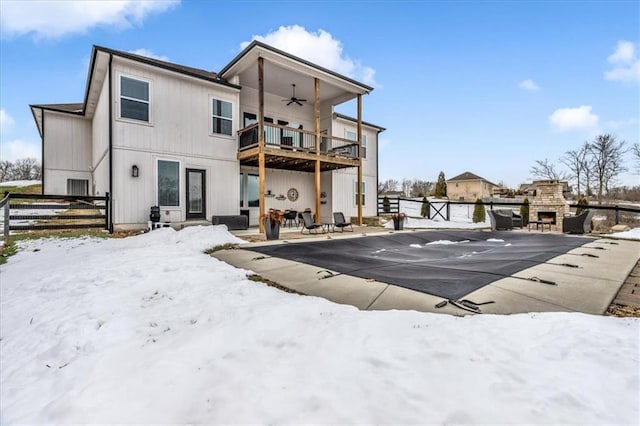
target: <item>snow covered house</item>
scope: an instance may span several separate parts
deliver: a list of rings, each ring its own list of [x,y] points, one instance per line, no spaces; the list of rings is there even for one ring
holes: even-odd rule
[[[260,214],[270,208],[300,210],[309,208],[318,215],[316,221],[331,222],[333,211],[340,211],[361,223],[363,216],[375,216],[377,206],[378,136],[385,128],[362,121],[362,96],[374,90],[369,86],[255,40],[218,73],[198,69],[98,46],[93,47],[83,103],[74,104],[39,104],[30,106],[42,140],[43,192],[47,194],[97,195],[111,194],[111,224],[116,230],[146,227],[151,206],[160,206],[162,221],[180,224],[189,221],[209,221],[213,215],[249,215],[249,225],[258,225]],[[358,116],[354,118],[334,112],[334,106],[356,99]]]

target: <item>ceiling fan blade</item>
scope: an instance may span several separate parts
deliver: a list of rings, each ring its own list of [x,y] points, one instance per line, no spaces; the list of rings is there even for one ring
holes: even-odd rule
[[[290,100],[286,105],[288,106],[292,104],[294,101],[295,100]]]
[[[307,99],[297,99],[298,101],[303,102],[307,102]]]
[[[298,100],[296,100],[295,103],[296,103],[300,106],[302,106],[302,103]]]

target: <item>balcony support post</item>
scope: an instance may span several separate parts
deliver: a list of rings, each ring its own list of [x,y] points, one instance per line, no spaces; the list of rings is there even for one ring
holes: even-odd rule
[[[317,159],[315,162],[315,200],[316,222],[321,223],[321,202],[320,198],[321,188],[321,164],[319,159],[320,157],[320,108],[319,103],[320,82],[318,78],[314,78],[314,121],[315,143],[315,148]]]
[[[363,180],[362,171],[362,95],[358,93],[357,98],[357,132],[358,154],[357,181],[357,201],[358,221],[358,225],[362,226],[363,222],[362,211],[362,184]]]
[[[265,231],[263,222],[261,218],[266,212],[265,193],[266,189],[265,180],[265,159],[264,120],[264,59],[260,56],[258,59],[258,159],[259,181],[259,229],[261,233]]]

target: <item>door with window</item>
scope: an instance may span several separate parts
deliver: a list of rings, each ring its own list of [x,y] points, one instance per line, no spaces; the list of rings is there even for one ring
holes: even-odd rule
[[[187,219],[206,219],[206,202],[205,193],[206,171],[198,169],[186,169],[186,207],[187,205],[186,216]]]

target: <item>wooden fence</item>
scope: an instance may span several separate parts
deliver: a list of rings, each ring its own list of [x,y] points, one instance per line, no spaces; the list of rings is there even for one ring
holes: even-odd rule
[[[104,196],[79,196],[57,195],[19,194],[7,193],[0,203],[0,209],[4,209],[3,220],[3,235],[6,241],[11,231],[87,229],[96,228],[111,230],[109,217],[110,205],[109,192]]]

